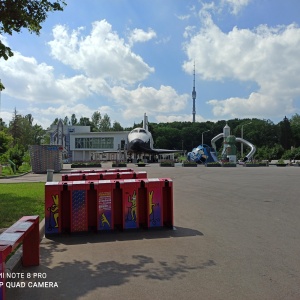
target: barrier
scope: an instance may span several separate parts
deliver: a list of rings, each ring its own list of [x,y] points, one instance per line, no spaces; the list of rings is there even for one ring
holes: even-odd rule
[[[47,182],[45,186],[45,235],[64,233],[70,233],[90,231],[100,231],[125,230],[142,228],[163,227],[173,227],[173,183],[171,179],[167,178],[141,178],[137,179],[110,179],[77,181],[55,182]]]
[[[39,216],[24,216],[18,221],[9,228],[4,231],[0,236],[0,296],[0,300],[5,300],[5,261],[9,254],[10,254],[23,242],[23,248],[22,263],[24,267],[35,266],[39,265],[39,244],[40,240],[39,231]]]
[[[74,173],[76,172],[69,174],[63,174],[62,177],[62,181],[76,181],[83,180],[83,174],[85,173]]]
[[[97,173],[114,172],[133,172],[134,170],[130,168],[114,168],[110,169],[102,169],[90,170],[92,169],[84,170],[72,170],[71,173]]]
[[[131,171],[115,172],[117,171],[111,172],[106,172],[108,171],[104,172],[97,172],[85,173],[83,172],[79,173],[63,174],[62,177],[62,181],[70,181],[95,180],[99,180],[128,179],[143,178],[147,178],[147,173],[146,171],[142,171],[138,172]]]

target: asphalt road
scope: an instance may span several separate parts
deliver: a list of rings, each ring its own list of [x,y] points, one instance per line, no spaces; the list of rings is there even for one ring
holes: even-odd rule
[[[25,274],[30,273],[46,273],[46,279],[35,279],[36,282],[46,281],[57,282],[59,288],[17,288],[7,289],[7,299],[137,299],[241,299],[300,300],[300,168],[296,167],[222,168],[185,168],[181,167],[167,168],[150,165],[137,170],[146,170],[149,177],[168,177],[173,180],[174,190],[174,230],[164,230],[97,234],[63,236],[50,239],[44,238],[41,244],[41,266],[22,270]],[[26,175],[21,179],[32,181],[31,175]],[[39,175],[41,181],[46,181],[46,175]],[[60,180],[60,174],[54,174],[55,180]]]

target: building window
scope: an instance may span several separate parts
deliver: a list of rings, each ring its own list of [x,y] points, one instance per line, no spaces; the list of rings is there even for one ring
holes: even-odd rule
[[[75,149],[113,149],[114,143],[114,139],[113,137],[109,137],[107,138],[75,138]]]

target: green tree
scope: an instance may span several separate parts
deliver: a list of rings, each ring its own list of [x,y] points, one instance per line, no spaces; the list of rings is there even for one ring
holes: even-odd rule
[[[59,121],[58,117],[57,119],[56,117],[55,119],[52,123],[51,125],[57,125]]]
[[[110,117],[106,114],[105,114],[102,119],[100,123],[100,131],[104,132],[106,131],[110,131],[111,129],[111,124]]]
[[[7,150],[11,147],[13,140],[12,136],[8,134],[3,131],[0,131],[0,155],[4,154]]]
[[[1,117],[0,120],[0,130],[3,130],[7,128],[6,124],[5,123]]]
[[[72,114],[71,117],[71,125],[74,125],[72,126],[77,125],[78,120],[77,119],[75,114]]]
[[[32,128],[32,137],[33,145],[38,145],[42,144],[46,135],[46,131],[39,125],[35,124]]]
[[[18,145],[23,145],[21,146],[25,149],[28,149],[28,145],[30,145],[34,144],[32,138],[32,134],[33,118],[31,114],[29,114],[24,117],[22,115],[19,121],[20,123],[20,129],[19,127],[20,133],[17,142]]]
[[[291,117],[290,121],[291,131],[292,129],[293,142],[293,146],[296,147],[300,147],[300,116],[299,114],[295,114],[295,115]]]
[[[284,153],[284,148],[279,144],[275,144],[273,148],[270,148],[270,160],[273,160],[282,158],[282,157]]]
[[[155,143],[156,147],[160,148],[161,149],[167,149],[169,145],[169,142],[166,137],[162,136],[160,136],[156,138],[156,142]]]
[[[232,133],[237,137],[241,137],[242,126],[244,126],[243,133],[243,139],[247,140],[253,144],[258,148],[268,146],[266,147],[272,148],[278,141],[278,132],[277,127],[272,121],[268,120],[262,120],[253,118],[255,119],[244,119],[240,120],[240,124],[237,127],[232,129]]]
[[[11,135],[13,139],[13,146],[17,145],[26,151],[29,145],[37,145],[41,144],[46,132],[41,126],[36,124],[32,125],[34,120],[31,114],[29,114],[23,117],[22,115],[18,114],[16,108],[13,115],[12,121],[10,121],[8,131]]]
[[[40,0],[0,0],[0,37],[6,34],[11,35],[15,32],[19,33],[24,28],[28,29],[30,33],[34,33],[39,35],[42,25],[41,24],[45,21],[47,17],[49,12],[58,11],[62,11],[66,3],[61,0],[52,1]],[[11,48],[5,45],[0,39],[0,57],[6,60],[13,55]],[[5,88],[0,81],[0,91]]]
[[[21,138],[22,132],[21,133],[22,123],[22,116],[17,112],[16,108],[15,108],[12,119],[9,123],[9,128],[8,130],[11,135],[13,138],[13,146],[14,146],[18,143],[20,138]]]
[[[70,123],[68,116],[65,116],[64,120],[63,121],[63,125],[69,125]]]
[[[121,126],[119,122],[115,121],[113,124],[112,128],[110,129],[113,131],[123,131],[123,127]]]
[[[285,117],[279,124],[279,135],[280,143],[285,150],[287,150],[291,148],[292,144],[292,132],[290,122],[286,116]]]
[[[89,118],[85,117],[81,117],[79,121],[79,125],[84,126],[90,126],[91,124],[91,122]]]
[[[100,112],[96,111],[97,112],[94,112],[91,118],[92,127],[92,131],[94,131],[99,132],[100,130],[101,122],[102,118]]]
[[[155,130],[156,138],[154,141],[155,147],[158,148],[177,149],[181,149],[181,145],[182,143],[180,130],[169,126],[165,127],[156,128]]]

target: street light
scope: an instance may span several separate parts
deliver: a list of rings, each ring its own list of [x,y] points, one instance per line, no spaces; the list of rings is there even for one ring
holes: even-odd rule
[[[242,124],[241,131],[241,137],[243,140],[243,127],[252,123],[253,122],[248,122],[250,123],[247,123],[243,125]],[[243,160],[243,141],[241,144],[241,157]]]
[[[202,132],[202,146],[203,144],[203,134],[210,131],[211,130],[207,130],[207,131]]]

